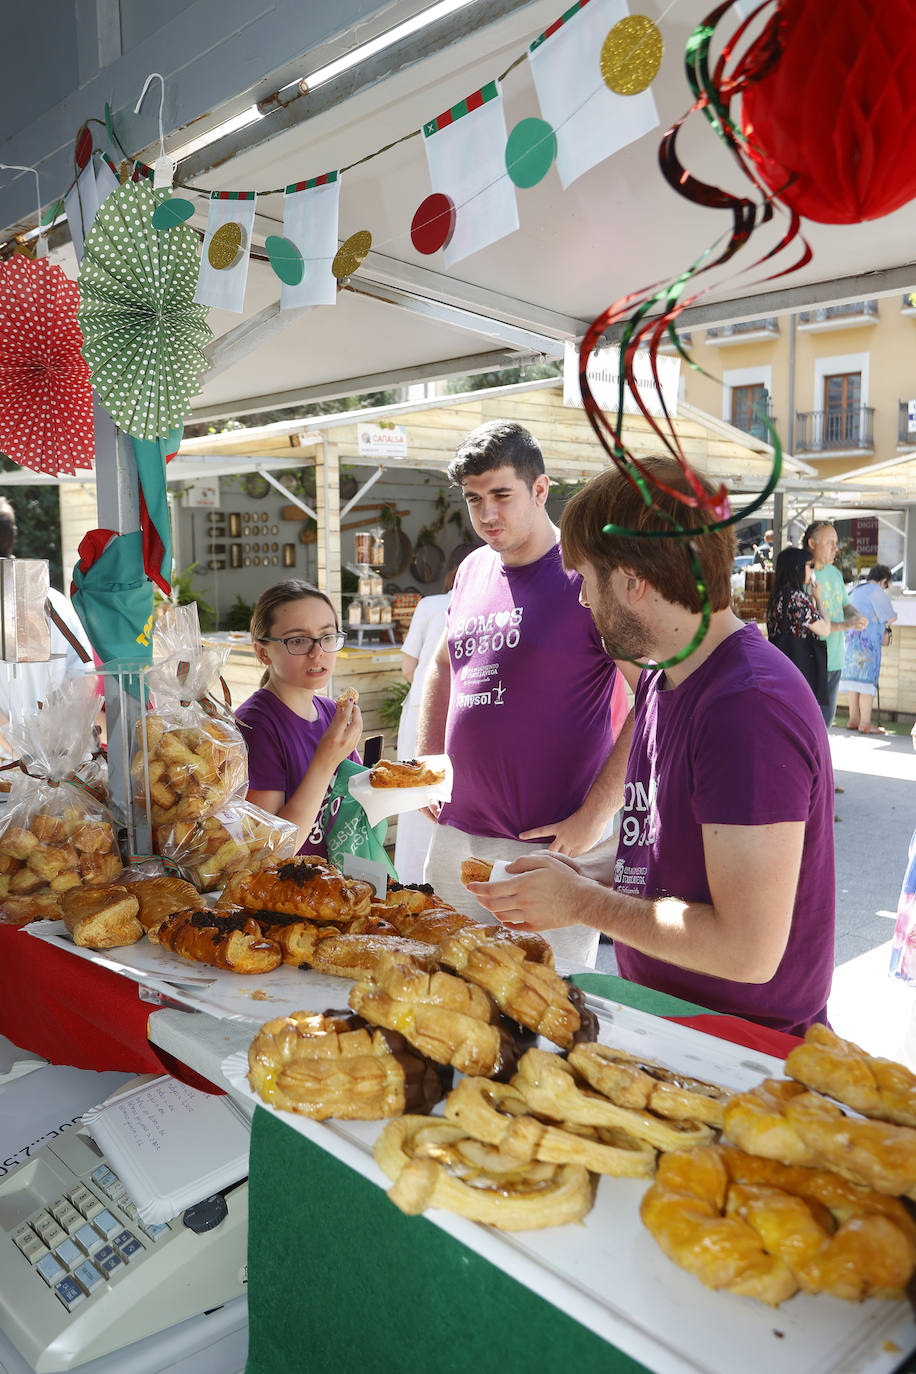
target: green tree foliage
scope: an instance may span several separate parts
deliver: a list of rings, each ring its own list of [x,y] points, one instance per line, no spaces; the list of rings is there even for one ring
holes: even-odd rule
[[[5,488],[5,493],[16,514],[17,536],[15,551],[19,558],[48,559],[51,586],[64,591],[63,578],[61,546],[59,493],[56,485],[46,483]],[[0,454],[0,471],[17,472],[22,470],[20,466]]]
[[[446,390],[450,395],[501,386],[514,385],[522,382],[563,376],[563,364],[561,360],[556,361],[512,367],[449,379]]]

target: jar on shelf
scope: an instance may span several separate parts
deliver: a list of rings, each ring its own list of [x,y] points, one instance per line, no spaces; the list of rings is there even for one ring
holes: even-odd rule
[[[355,533],[355,561],[360,564],[369,564],[372,560],[371,556],[372,550],[372,534],[368,531],[359,531]]]
[[[354,626],[363,624],[363,602],[358,598],[353,598],[349,604],[347,615],[347,621],[349,625]]]

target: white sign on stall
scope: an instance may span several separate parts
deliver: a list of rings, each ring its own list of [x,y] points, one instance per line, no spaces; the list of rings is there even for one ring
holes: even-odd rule
[[[648,351],[641,351],[636,354],[634,371],[641,398],[651,416],[664,415],[662,401],[670,417],[676,417],[680,372],[680,360],[678,356],[661,355],[656,358],[658,385],[655,380]],[[587,374],[593,396],[603,410],[616,413],[618,408],[619,388],[620,348],[616,346],[595,349],[589,359]],[[563,401],[565,406],[583,408],[579,380],[579,354],[576,345],[567,341],[564,348]],[[642,413],[628,385],[624,390],[623,413],[636,414]]]
[[[187,486],[184,491],[184,501],[186,506],[197,508],[218,508],[220,503],[220,490],[218,478],[201,478]]]
[[[380,457],[403,458],[407,456],[408,449],[406,427],[389,421],[358,423],[358,456],[376,458]]]

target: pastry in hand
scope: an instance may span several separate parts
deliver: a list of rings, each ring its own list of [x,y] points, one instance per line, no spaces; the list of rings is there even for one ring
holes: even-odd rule
[[[143,935],[143,927],[138,918],[139,905],[136,897],[124,886],[83,887],[69,889],[60,896],[60,904],[65,924],[75,944],[88,948],[107,949],[136,943]]]
[[[434,769],[422,760],[412,759],[394,761],[382,760],[370,769],[369,776],[370,785],[375,788],[407,788],[432,786],[445,781],[446,769]]]
[[[498,1014],[492,1001],[484,991],[453,975],[439,971],[427,971],[416,962],[403,956],[387,955],[379,960],[371,977],[354,985],[349,996],[350,1006],[369,1023],[397,1030],[425,1056],[465,1074],[507,1078],[515,1068],[519,1052],[518,1042],[498,1023]]]
[[[369,883],[347,878],[324,858],[314,855],[300,855],[296,858],[255,871],[243,870],[232,876],[220,898],[220,906],[239,906],[250,911],[266,910],[301,917],[309,921],[340,923],[369,912],[373,889]]]
[[[604,1044],[593,1043],[576,1046],[569,1054],[568,1061],[579,1076],[612,1102],[620,1106],[649,1111],[664,1118],[701,1121],[720,1129],[723,1121],[723,1106],[732,1094],[720,1086],[670,1070],[646,1057],[638,1057]]]
[[[462,861],[460,868],[460,880],[465,886],[473,882],[488,882],[493,868],[493,863],[473,857],[471,857]]]
[[[656,1180],[643,1197],[639,1214],[665,1254],[712,1289],[723,1289],[776,1306],[800,1289],[857,1302],[868,1297],[895,1298],[902,1296],[916,1268],[916,1227],[900,1201],[860,1188],[827,1171],[786,1166],[721,1146],[709,1146],[684,1153],[661,1155]]]
[[[438,948],[439,960],[442,965],[457,972],[486,990],[506,1015],[565,1049],[569,1049],[580,1040],[597,1039],[597,1018],[585,1005],[581,990],[566,982],[551,968],[528,959],[522,949],[506,940],[489,938],[475,929],[457,933]]]
[[[344,1119],[371,1120],[399,1115],[406,1111],[429,1111],[447,1090],[448,1080],[440,1070],[417,1054],[400,1035],[386,1030],[369,1030],[361,1018],[331,1011],[320,1015],[301,1012],[266,1023],[253,1039],[249,1052],[249,1083],[262,1099],[273,1106],[319,1120],[335,1117]]]
[[[158,944],[184,958],[241,974],[256,975],[267,973],[280,965],[283,956],[278,944],[264,937],[260,928],[246,911],[230,912],[198,908],[177,911],[166,918],[158,928]]]
[[[793,1049],[786,1058],[785,1069],[787,1075],[806,1087],[839,1101],[868,1117],[916,1128],[916,1076],[901,1064],[887,1059],[872,1057],[854,1043],[842,1039],[826,1026],[815,1024],[808,1029],[804,1043]]]
[[[175,876],[166,875],[136,879],[128,885],[130,893],[137,898],[138,906],[138,918],[149,939],[155,943],[159,926],[173,912],[198,906],[199,894],[192,884]]]
[[[499,1148],[471,1138],[455,1123],[425,1116],[407,1115],[384,1126],[373,1151],[377,1163],[394,1183],[387,1197],[406,1214],[417,1215],[429,1207],[440,1207],[504,1230],[538,1229],[581,1220],[593,1203],[593,1185],[587,1169],[581,1164],[557,1165],[539,1161],[519,1161],[503,1154]]]

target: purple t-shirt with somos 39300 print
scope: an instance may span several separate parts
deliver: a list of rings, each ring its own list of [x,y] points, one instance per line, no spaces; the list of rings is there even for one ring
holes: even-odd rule
[[[629,759],[613,887],[619,891],[654,899],[669,896],[687,901],[710,903],[701,831],[704,824],[761,826],[798,820],[806,824],[803,853],[789,940],[778,970],[767,984],[741,983],[693,972],[642,954],[616,941],[618,970],[626,978],[711,1008],[800,1035],[815,1020],[824,1021],[834,962],[835,902],[833,775],[827,736],[820,709],[796,667],[761,635],[756,625],[749,625],[729,636],[689,677],[673,689],[659,690],[662,672],[645,670],[636,689],[634,732]]]
[[[618,671],[605,652],[589,611],[579,603],[580,576],[564,568],[558,544],[533,563],[509,567],[489,548],[477,549],[459,567],[446,621],[452,681],[444,745],[454,767],[453,797],[442,809],[440,821],[473,835],[517,838],[519,832],[566,818],[581,805],[612,746],[611,697]]]

